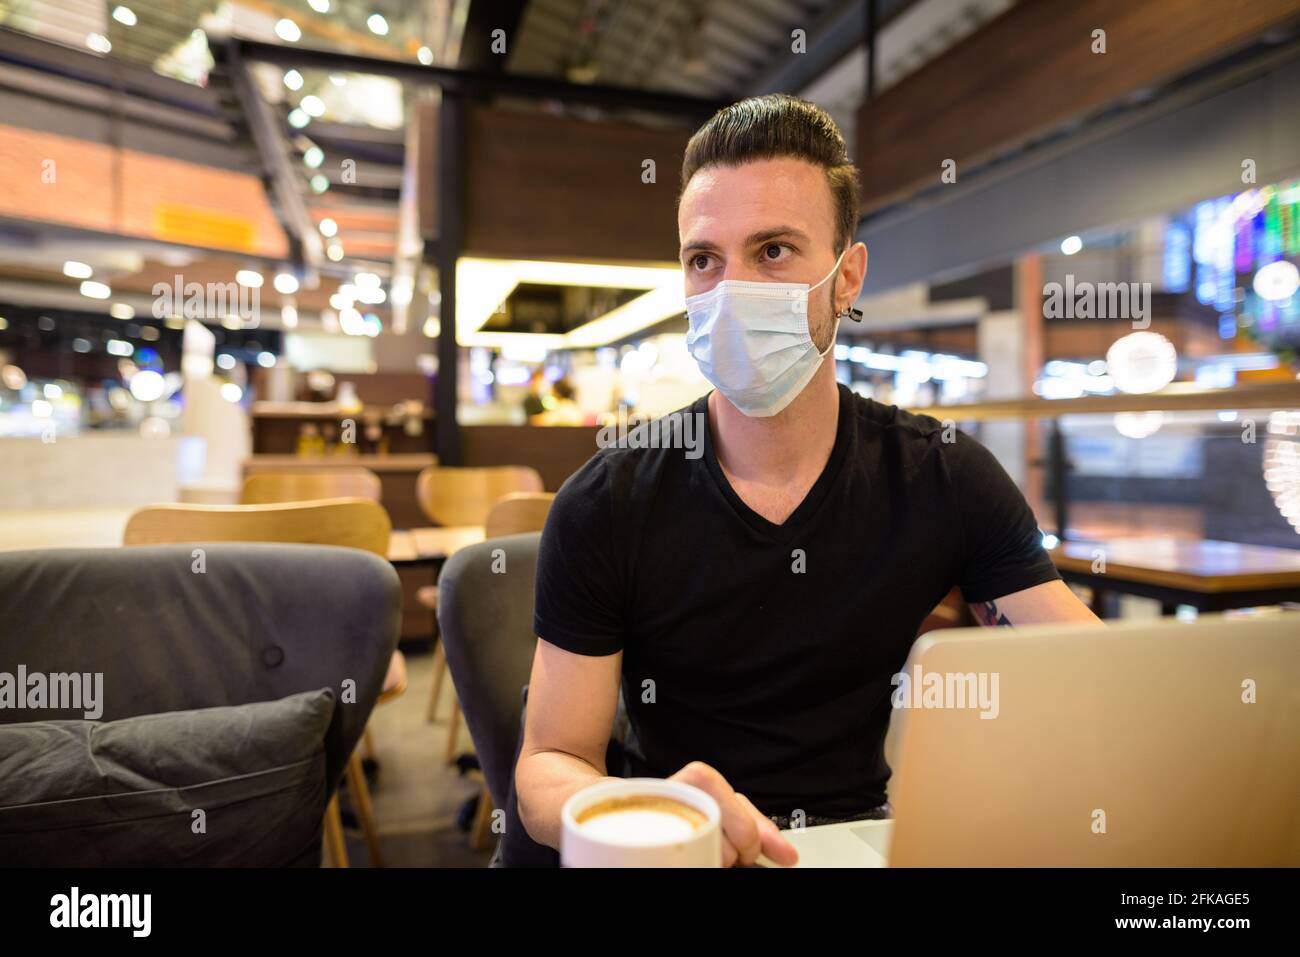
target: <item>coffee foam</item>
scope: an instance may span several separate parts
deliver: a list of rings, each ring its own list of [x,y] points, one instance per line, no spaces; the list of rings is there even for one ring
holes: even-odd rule
[[[575,820],[584,833],[597,840],[616,844],[655,845],[687,840],[707,824],[708,817],[693,806],[671,798],[652,795],[627,795],[596,802],[575,815]]]

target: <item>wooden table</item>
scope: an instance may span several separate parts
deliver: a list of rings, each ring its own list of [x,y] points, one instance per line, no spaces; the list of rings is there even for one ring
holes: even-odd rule
[[[135,506],[93,508],[0,509],[0,550],[32,549],[54,547],[121,547],[124,527]],[[486,531],[482,525],[468,526],[425,527],[392,531],[388,558],[395,563],[405,564],[444,560],[461,548],[484,541]]]
[[[1285,602],[1300,602],[1300,550],[1249,545],[1211,540],[1146,537],[1093,542],[1065,542],[1049,553],[1065,581],[1085,585],[1094,591],[1093,610],[1100,616],[1108,592],[1121,592],[1159,600],[1165,613],[1170,615],[1179,604],[1191,605],[1201,611],[1215,611]]]
[[[424,527],[405,530],[395,530],[391,533],[388,557],[395,564],[409,564],[444,560],[460,549],[481,542],[485,539],[485,527],[478,525],[466,526]]]

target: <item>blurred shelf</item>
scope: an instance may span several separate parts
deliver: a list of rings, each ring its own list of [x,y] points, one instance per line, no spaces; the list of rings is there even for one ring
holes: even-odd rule
[[[371,404],[365,405],[360,412],[352,411],[346,412],[339,409],[336,403],[304,402],[281,402],[259,401],[252,404],[250,412],[253,418],[276,419],[310,418],[323,419],[340,419],[373,416],[383,418],[392,414],[393,405]],[[425,410],[420,416],[425,419],[432,419],[433,415],[432,410]],[[408,413],[401,413],[402,417],[406,417]]]
[[[368,454],[341,456],[304,456],[277,454],[254,454],[242,462],[245,472],[270,468],[332,468],[361,467],[376,471],[418,471],[426,467],[436,464],[436,457],[430,453],[395,453],[387,455]]]
[[[1156,393],[1085,396],[1077,398],[1048,400],[1036,396],[1019,399],[923,407],[908,407],[908,411],[942,420],[969,421],[1011,419],[1049,418],[1077,414],[1111,414],[1120,412],[1241,410],[1245,409],[1278,410],[1300,409],[1300,381],[1238,386],[1231,389],[1208,389],[1189,383],[1175,383]]]

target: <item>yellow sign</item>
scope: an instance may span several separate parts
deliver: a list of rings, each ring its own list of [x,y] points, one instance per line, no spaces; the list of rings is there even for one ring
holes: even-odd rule
[[[196,246],[251,251],[255,249],[256,229],[253,220],[207,209],[173,204],[157,204],[154,209],[155,236],[162,240]]]

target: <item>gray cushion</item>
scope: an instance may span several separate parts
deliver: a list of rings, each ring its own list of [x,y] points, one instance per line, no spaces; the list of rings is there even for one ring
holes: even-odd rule
[[[320,857],[321,821],[327,794],[325,744],[334,711],[334,694],[328,688],[266,702],[155,714],[107,722],[61,720],[0,725],[0,861],[14,866],[317,866]]]

